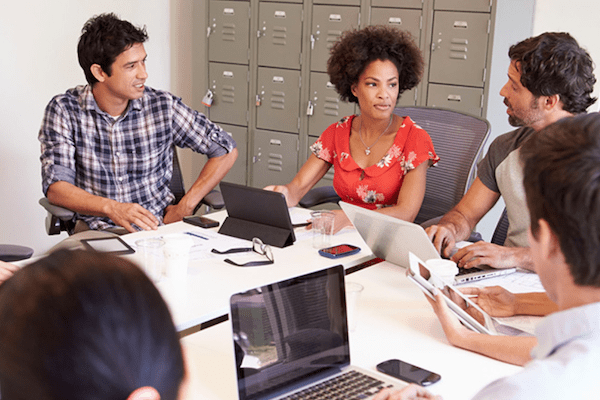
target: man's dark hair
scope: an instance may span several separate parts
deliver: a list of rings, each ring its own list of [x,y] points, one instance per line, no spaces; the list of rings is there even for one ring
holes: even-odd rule
[[[331,54],[327,64],[327,70],[330,80],[343,101],[358,103],[358,99],[352,92],[352,86],[357,83],[362,73],[371,62],[378,60],[385,61],[389,60],[396,66],[399,76],[398,84],[399,96],[405,91],[414,88],[420,81],[423,73],[424,63],[421,52],[410,33],[390,26],[379,25],[381,26],[368,26],[363,29],[347,31],[343,34],[339,41],[335,43],[331,50]]]
[[[575,114],[584,113],[597,99],[591,96],[596,79],[593,73],[594,66],[591,58],[587,51],[580,47],[576,40],[569,33],[549,32],[522,41],[510,47],[509,52],[510,59],[517,62],[520,67],[521,77],[521,84],[535,96],[550,96],[558,94],[563,104],[563,110]]]
[[[575,283],[579,285],[600,287],[600,114],[592,113],[562,119],[531,136],[521,148],[521,156],[524,163],[524,185],[531,222],[531,232],[535,238],[539,231],[539,219],[545,220],[558,239],[562,252],[569,267]]]
[[[103,71],[110,76],[112,73],[112,66],[117,56],[137,43],[144,43],[148,38],[146,28],[137,28],[128,21],[120,20],[114,13],[107,13],[92,17],[83,26],[78,45],[78,55],[79,63],[84,71],[87,82],[91,85],[98,82],[91,72],[91,67],[94,63],[100,65]]]
[[[100,253],[60,250],[21,269],[0,286],[0,389],[4,400],[30,399],[49,400],[87,399],[104,400],[125,399],[136,389],[147,386],[155,387],[163,400],[175,400],[185,372],[179,337],[166,304],[158,291],[141,269],[124,259]]]

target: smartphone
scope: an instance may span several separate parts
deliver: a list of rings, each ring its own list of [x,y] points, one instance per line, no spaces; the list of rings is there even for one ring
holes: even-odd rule
[[[317,252],[322,256],[335,259],[335,258],[339,258],[347,256],[358,253],[361,250],[360,247],[348,244],[341,244],[343,245],[338,245],[321,249]]]
[[[437,374],[397,359],[393,359],[382,362],[376,366],[377,370],[396,378],[411,383],[415,383],[424,386],[430,385],[440,380],[441,376]]]
[[[204,228],[208,228],[217,227],[219,226],[219,222],[203,216],[187,216],[183,218],[183,222]]]

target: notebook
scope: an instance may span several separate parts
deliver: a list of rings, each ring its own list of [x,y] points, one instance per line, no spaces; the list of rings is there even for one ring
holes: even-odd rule
[[[374,371],[364,370],[350,364],[350,355],[343,266],[337,265],[325,269],[233,295],[230,300],[230,319],[232,323],[239,400],[290,399],[302,398],[302,392],[318,390],[327,387],[348,383],[367,386],[366,392],[360,395],[342,394],[342,399],[359,398],[370,399],[383,387],[404,387],[404,383]]]
[[[420,225],[408,222],[383,214],[347,203],[340,202],[341,207],[355,227],[362,238],[376,256],[397,265],[407,268],[409,264],[409,252],[413,253],[419,258],[423,260],[437,259],[441,258],[425,231]],[[517,268],[497,269],[489,267],[459,269],[459,273],[455,278],[455,283],[460,284],[515,272]]]

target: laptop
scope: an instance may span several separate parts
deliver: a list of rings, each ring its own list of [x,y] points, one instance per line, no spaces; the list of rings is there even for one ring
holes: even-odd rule
[[[356,398],[370,399],[384,387],[403,388],[405,384],[374,371],[364,370],[350,364],[350,355],[344,279],[344,270],[342,264],[233,295],[230,300],[230,319],[232,323],[239,400],[297,399],[305,393],[320,390],[332,390],[336,387],[353,386],[358,393],[339,394],[344,399]],[[338,399],[332,393],[329,398]]]
[[[413,253],[422,260],[439,259],[441,258],[425,231],[420,225],[409,222],[341,201],[340,205],[374,255],[392,263],[407,268],[409,264],[409,252]],[[460,284],[512,273],[516,271],[516,268],[498,269],[482,266],[481,267],[468,269],[459,268],[459,272],[455,279],[455,284]]]

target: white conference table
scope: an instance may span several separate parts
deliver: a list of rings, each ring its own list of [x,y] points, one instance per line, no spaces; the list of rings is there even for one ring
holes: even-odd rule
[[[375,367],[378,363],[391,358],[397,358],[440,374],[443,379],[429,388],[433,393],[442,395],[445,400],[469,399],[481,388],[495,379],[518,372],[521,368],[454,347],[449,344],[436,317],[421,291],[405,277],[405,269],[387,262],[383,262],[346,276],[346,280],[360,283],[365,287],[359,301],[356,330],[350,333],[351,360],[353,364],[375,371]],[[183,390],[183,399],[237,399],[231,324],[227,321],[190,335],[182,339],[188,370],[188,381]]]
[[[354,255],[345,257],[336,261],[320,256],[312,246],[311,235],[302,227],[295,229],[296,235],[304,240],[297,240],[293,245],[283,248],[272,247],[275,263],[271,265],[252,267],[238,267],[226,263],[222,260],[227,257],[234,259],[241,257],[234,254],[226,256],[214,256],[203,258],[190,259],[186,280],[173,280],[164,276],[157,286],[170,308],[177,329],[183,336],[201,329],[201,325],[227,315],[229,308],[229,299],[232,294],[320,269],[333,264],[343,264],[346,269],[374,258],[372,253],[354,228],[343,229],[332,237],[332,245],[347,243],[359,246],[362,250]],[[135,241],[141,238],[161,236],[189,231],[203,234],[206,230],[181,222],[162,226],[156,231],[138,232],[122,236],[125,241],[134,246]],[[222,222],[227,215],[224,210],[206,216]],[[141,265],[143,261],[137,253],[125,257]],[[230,247],[241,247],[239,241]],[[245,247],[251,246],[251,242],[245,241]],[[308,219],[310,210],[305,210]],[[255,254],[255,260],[261,257]],[[218,227],[210,230],[216,232]]]

